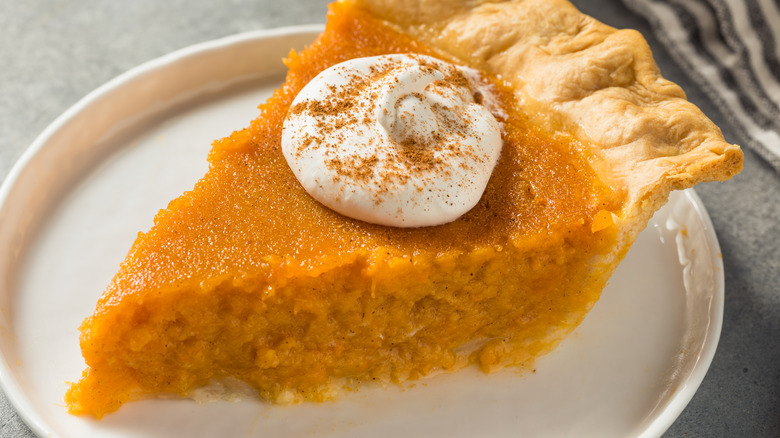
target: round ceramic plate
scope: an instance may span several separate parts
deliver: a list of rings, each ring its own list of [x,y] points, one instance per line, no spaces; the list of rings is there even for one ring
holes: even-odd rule
[[[157,210],[191,187],[205,173],[210,142],[243,127],[258,114],[257,106],[282,82],[285,70],[281,60],[291,48],[302,49],[322,28],[300,27],[244,34],[188,48],[136,68],[87,96],[50,126],[28,150],[0,190],[0,377],[6,394],[32,429],[43,437],[199,437],[304,436],[308,437],[525,436],[627,437],[660,435],[676,419],[699,385],[714,354],[721,325],[723,298],[723,275],[718,244],[705,210],[692,190],[675,194],[640,236],[585,322],[552,353],[540,359],[533,374],[509,369],[487,376],[472,368],[397,387],[365,387],[334,402],[277,407],[254,399],[197,404],[190,400],[149,400],[128,404],[102,420],[67,415],[62,401],[69,381],[78,379],[85,365],[80,353],[77,327],[88,316],[139,231],[148,229]]]

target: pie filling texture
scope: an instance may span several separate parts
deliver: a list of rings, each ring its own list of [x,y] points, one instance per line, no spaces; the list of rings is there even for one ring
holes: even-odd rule
[[[210,170],[195,186],[158,213],[151,231],[141,233],[93,312],[81,325],[81,349],[88,367],[65,395],[69,412],[101,417],[131,400],[164,395],[192,396],[194,390],[214,382],[241,381],[269,401],[329,400],[337,389],[367,381],[400,382],[475,364],[487,373],[508,365],[528,366],[581,323],[635,237],[672,190],[688,187],[699,181],[726,179],[741,169],[740,149],[723,141],[720,131],[685,99],[679,88],[660,77],[643,39],[631,31],[617,31],[583,15],[566,2],[528,0],[508,3],[343,1],[332,5],[325,32],[307,49],[286,59],[290,73],[248,128],[215,142],[209,157]],[[479,69],[494,83],[506,114],[502,153],[483,196],[474,208],[453,222],[432,227],[402,228],[374,225],[345,217],[321,205],[304,191],[280,151],[282,124],[296,93],[322,70],[348,59],[393,53],[424,54]]]

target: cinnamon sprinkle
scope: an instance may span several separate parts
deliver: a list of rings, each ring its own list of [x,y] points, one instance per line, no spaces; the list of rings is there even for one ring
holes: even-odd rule
[[[404,132],[405,138],[390,138],[395,144],[395,155],[382,159],[375,154],[365,155],[354,153],[346,157],[325,153],[330,157],[325,164],[337,173],[339,180],[343,178],[364,185],[374,179],[381,183],[381,190],[373,195],[376,203],[382,203],[382,195],[396,184],[405,184],[412,174],[424,174],[435,170],[441,173],[449,173],[448,166],[450,159],[466,155],[473,158],[480,156],[470,147],[458,140],[464,138],[472,123],[465,115],[435,102],[431,107],[438,116],[436,121],[441,129],[428,134],[411,129]],[[290,115],[307,115],[315,118],[317,127],[324,134],[332,134],[340,130],[357,130],[378,122],[373,117],[379,96],[372,85],[378,82],[397,67],[395,63],[387,62],[380,65],[370,66],[368,76],[350,75],[346,84],[339,86],[329,85],[328,89],[332,94],[328,100],[306,100],[291,107],[289,111]],[[440,71],[445,77],[433,82],[429,88],[444,96],[447,91],[462,94],[464,89],[471,90],[468,78],[456,68],[448,68],[444,71],[440,70],[440,66],[418,58],[420,68],[429,73]],[[323,147],[334,150],[340,149],[340,144],[325,144],[324,136],[306,135],[296,151],[299,155],[311,147]],[[414,114],[403,113],[396,116],[403,122],[413,119]],[[483,96],[478,90],[471,95],[476,103],[482,104]],[[410,93],[413,98],[424,99],[419,93]],[[383,115],[388,115],[386,108]]]

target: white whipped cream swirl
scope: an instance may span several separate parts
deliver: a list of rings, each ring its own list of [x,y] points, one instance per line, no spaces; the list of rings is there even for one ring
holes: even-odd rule
[[[501,124],[495,117],[504,117],[492,88],[476,70],[453,65],[428,56],[399,54],[355,59],[334,66],[320,73],[302,89],[295,99],[284,122],[282,136],[282,151],[294,174],[309,194],[324,205],[344,215],[371,223],[400,227],[420,227],[449,223],[469,211],[480,199],[499,157],[502,145]]]

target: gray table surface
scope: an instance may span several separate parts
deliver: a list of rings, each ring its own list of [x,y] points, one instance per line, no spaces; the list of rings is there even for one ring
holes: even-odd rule
[[[4,179],[20,155],[49,123],[88,92],[136,65],[185,46],[244,31],[324,21],[326,2],[322,0],[233,0],[218,2],[199,0],[148,0],[120,1],[76,0],[64,1],[42,0],[0,0],[0,179]],[[720,343],[710,370],[693,400],[664,436],[673,437],[780,437],[780,256],[780,176],[748,150],[744,171],[730,182],[703,184],[696,189],[709,211],[722,248],[726,279],[725,315]],[[647,24],[614,0],[578,0],[574,3],[588,14],[616,27],[636,28],[647,37],[665,76],[683,86],[691,99],[722,128],[727,139],[738,144],[744,140],[724,116],[686,76],[653,37]],[[0,392],[0,437],[29,437],[34,436]]]

